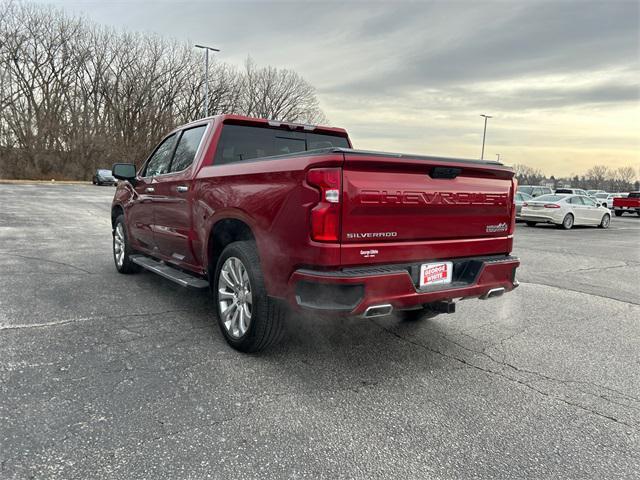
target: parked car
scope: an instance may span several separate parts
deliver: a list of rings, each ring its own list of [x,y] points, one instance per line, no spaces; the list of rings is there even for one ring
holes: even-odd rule
[[[244,352],[261,350],[279,338],[286,307],[368,318],[388,315],[397,309],[401,316],[420,318],[431,312],[450,313],[455,309],[454,299],[496,297],[516,288],[515,272],[520,260],[511,255],[515,222],[514,196],[516,183],[513,170],[496,161],[466,160],[354,150],[344,129],[290,124],[232,115],[220,115],[191,123],[168,133],[137,172],[133,164],[114,164],[113,173],[120,181],[112,203],[113,255],[117,271],[133,274],[140,266],[190,288],[211,288],[220,329],[230,346]]]
[[[608,195],[606,200],[607,206],[610,210],[613,210],[613,202],[614,198],[626,198],[627,194],[623,193],[614,193]]]
[[[553,193],[552,188],[545,186],[538,186],[522,185],[517,188],[518,192],[524,193],[533,197],[537,197],[542,195],[549,194]]]
[[[585,190],[576,188],[557,188],[554,193],[559,194],[568,194],[585,196],[589,196],[587,192]]]
[[[605,191],[601,190],[595,190],[591,189],[593,190],[587,190],[587,195],[591,197],[595,197],[596,195],[597,194],[606,193]]]
[[[518,191],[515,196],[516,214],[516,221],[520,221],[521,219],[521,213],[522,205],[526,202],[533,199],[534,197],[523,192]]]
[[[525,221],[527,225],[532,227],[539,223],[551,223],[568,230],[575,225],[587,225],[598,226],[602,228],[608,228],[610,224],[611,214],[610,210],[598,204],[587,196],[568,194],[554,194],[538,197],[531,201],[525,203],[522,208],[521,219]]]
[[[616,198],[613,199],[613,205],[614,211],[616,216],[621,216],[625,213],[635,213],[640,215],[640,192],[630,192],[626,197]]]
[[[117,185],[117,179],[112,175],[112,171],[107,169],[97,169],[92,179],[92,183],[95,185]]]
[[[592,195],[592,198],[594,198],[598,204],[608,208],[607,199],[610,195],[609,193],[605,192],[597,192]]]

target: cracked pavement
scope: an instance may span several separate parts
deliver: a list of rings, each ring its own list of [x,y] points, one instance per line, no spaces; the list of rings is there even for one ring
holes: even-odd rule
[[[640,468],[640,217],[613,218],[610,230],[579,228],[567,232],[548,227],[517,226],[515,254],[521,257],[520,288],[498,299],[460,301],[456,314],[403,323],[394,317],[366,320],[290,314],[286,341],[261,355],[242,355],[227,347],[214,321],[214,308],[207,294],[188,291],[149,273],[127,276],[117,274],[112,262],[109,211],[113,188],[78,185],[0,185],[0,468],[1,479],[404,478],[639,478]]]

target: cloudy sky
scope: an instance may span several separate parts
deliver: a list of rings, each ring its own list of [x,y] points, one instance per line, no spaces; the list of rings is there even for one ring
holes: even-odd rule
[[[96,22],[129,30],[150,32],[221,48],[220,59],[240,65],[249,54],[258,64],[294,68],[317,88],[321,104],[332,125],[347,127],[357,148],[479,158],[482,139],[482,112],[493,116],[488,125],[485,158],[495,158],[498,152],[506,164],[524,163],[557,175],[581,172],[595,164],[640,166],[640,16],[639,1],[577,1],[305,2],[46,0],[72,13],[80,13]]]

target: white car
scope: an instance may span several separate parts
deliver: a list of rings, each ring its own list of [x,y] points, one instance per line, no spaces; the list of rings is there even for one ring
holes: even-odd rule
[[[607,200],[610,195],[609,193],[605,192],[598,192],[596,193],[591,195],[591,198],[595,198],[596,202],[601,205],[606,207],[609,208],[607,201]]]
[[[568,194],[552,194],[538,197],[523,204],[520,217],[529,226],[534,226],[538,223],[551,223],[568,230],[575,225],[590,225],[608,229],[612,215],[609,209],[598,204],[588,196]]]

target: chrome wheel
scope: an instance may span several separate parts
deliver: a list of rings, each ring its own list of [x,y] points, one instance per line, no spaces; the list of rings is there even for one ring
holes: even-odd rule
[[[113,246],[114,250],[114,254],[117,266],[120,268],[123,266],[125,254],[125,237],[122,223],[118,223],[115,230],[114,235],[114,241]]]
[[[606,229],[607,228],[609,227],[610,221],[610,215],[606,214],[605,214],[602,219],[601,223],[601,227]]]
[[[252,304],[252,292],[250,280],[246,269],[241,260],[235,257],[228,257],[224,263],[221,269],[218,280],[218,304],[222,322],[227,332],[234,338],[240,338],[246,333],[250,325],[253,305]]]

